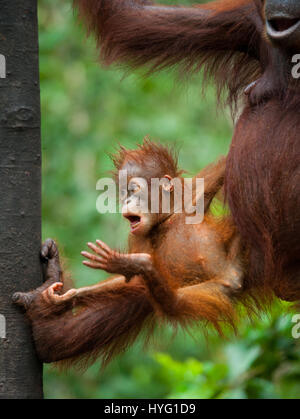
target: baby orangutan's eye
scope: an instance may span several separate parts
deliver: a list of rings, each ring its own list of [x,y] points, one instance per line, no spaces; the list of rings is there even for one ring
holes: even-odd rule
[[[138,184],[132,184],[129,189],[132,193],[136,193],[140,191],[141,190],[141,186]]]

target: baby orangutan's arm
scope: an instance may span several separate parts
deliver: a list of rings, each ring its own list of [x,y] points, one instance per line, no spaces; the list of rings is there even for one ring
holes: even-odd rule
[[[218,323],[223,320],[233,322],[234,314],[231,300],[242,287],[242,272],[233,265],[230,259],[226,270],[224,266],[224,275],[218,278],[195,285],[177,289],[172,287],[166,280],[160,276],[149,254],[121,254],[111,249],[104,243],[97,239],[97,246],[91,243],[87,244],[94,253],[82,252],[82,255],[86,257],[90,261],[85,261],[84,264],[95,269],[102,269],[108,272],[123,273],[128,283],[133,276],[138,275],[142,277],[149,292],[150,299],[156,311],[179,320],[206,319],[213,322],[216,327],[218,327]],[[233,247],[237,247],[239,243],[235,242]],[[237,249],[233,249],[234,255]]]

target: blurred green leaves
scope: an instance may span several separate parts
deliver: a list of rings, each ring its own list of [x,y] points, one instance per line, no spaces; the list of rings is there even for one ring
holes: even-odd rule
[[[220,357],[215,357],[215,362],[205,360],[201,361],[194,358],[189,358],[181,362],[173,359],[170,355],[158,353],[153,357],[161,366],[161,381],[165,382],[170,389],[167,397],[172,398],[293,398],[300,398],[299,361],[299,347],[291,338],[291,315],[281,316],[278,312],[274,311],[272,320],[265,317],[251,329],[244,326],[244,336],[238,339],[234,339],[225,345],[221,352]]]

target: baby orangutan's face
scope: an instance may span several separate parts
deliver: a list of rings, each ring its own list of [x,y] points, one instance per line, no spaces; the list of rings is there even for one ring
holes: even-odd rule
[[[153,211],[154,206],[151,203],[151,199],[161,199],[161,193],[170,194],[171,191],[170,186],[170,177],[167,175],[163,176],[163,181],[159,187],[159,193],[154,197],[151,196],[151,179],[147,179],[135,176],[129,178],[128,182],[127,189],[123,188],[120,192],[120,199],[122,207],[122,215],[130,222],[131,234],[138,235],[145,235],[149,233],[151,229],[168,216],[169,214],[162,214],[160,202],[156,205],[157,210]]]

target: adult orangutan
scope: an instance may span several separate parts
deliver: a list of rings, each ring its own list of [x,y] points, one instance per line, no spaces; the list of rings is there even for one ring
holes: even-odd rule
[[[226,194],[233,218],[243,239],[250,249],[249,275],[252,281],[262,285],[271,285],[277,296],[292,301],[300,299],[300,135],[300,87],[296,72],[291,70],[297,61],[296,55],[300,50],[300,2],[296,0],[221,0],[190,7],[181,7],[157,5],[147,0],[73,0],[89,31],[95,33],[100,52],[101,61],[106,65],[122,63],[133,68],[145,65],[150,72],[167,67],[178,66],[186,72],[193,72],[203,68],[205,75],[215,79],[219,93],[227,89],[229,101],[234,107],[244,91],[244,108],[237,122],[228,158],[225,179]]]

